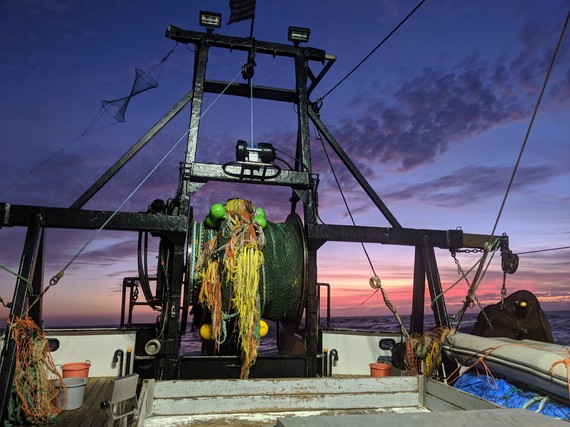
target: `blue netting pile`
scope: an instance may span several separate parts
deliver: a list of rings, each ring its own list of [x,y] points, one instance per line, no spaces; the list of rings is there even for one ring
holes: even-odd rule
[[[553,399],[543,394],[527,390],[523,390],[503,379],[494,379],[483,374],[478,375],[475,373],[466,372],[455,382],[454,387],[502,406],[510,408],[523,408],[555,418],[570,421],[570,406]]]

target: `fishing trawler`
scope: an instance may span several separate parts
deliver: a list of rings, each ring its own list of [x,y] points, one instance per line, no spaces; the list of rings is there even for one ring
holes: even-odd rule
[[[438,425],[457,421],[457,409],[464,423],[495,425],[560,425],[560,421],[524,409],[507,409],[452,387],[459,369],[484,369],[522,382],[567,405],[567,351],[554,343],[537,301],[527,293],[504,299],[496,311],[482,312],[479,336],[456,333],[447,311],[434,250],[480,250],[483,257],[464,306],[469,306],[489,253],[499,252],[505,274],[515,273],[517,260],[510,247],[508,236],[472,234],[457,229],[439,230],[404,228],[367,181],[320,118],[318,102],[311,102],[311,95],[337,58],[321,49],[306,47],[307,29],[292,26],[289,45],[214,33],[220,18],[217,14],[204,14],[205,33],[168,26],[165,36],[195,49],[193,88],[68,208],[0,204],[0,227],[27,227],[27,233],[11,306],[10,320],[0,363],[0,392],[3,420],[52,422],[60,415],[59,425],[92,425],[126,419],[133,425],[263,425],[282,426],[408,424]],[[137,263],[139,276],[124,278],[120,327],[46,331],[52,363],[27,362],[28,372],[48,369],[57,395],[47,397],[47,406],[61,407],[61,390],[66,391],[68,404],[78,388],[97,405],[69,407],[62,415],[45,407],[39,415],[26,406],[25,385],[34,384],[23,371],[23,349],[36,330],[22,318],[42,325],[42,296],[63,277],[65,268],[44,287],[42,266],[45,229],[121,230],[138,234]],[[408,331],[385,295],[385,300],[402,330],[398,333],[333,330],[321,322],[321,291],[331,289],[317,280],[317,252],[327,241],[409,246],[415,249],[412,315]],[[236,140],[235,155],[223,163],[196,160],[205,93],[289,103],[296,107],[299,136],[292,147],[294,166],[279,160],[275,145]],[[190,105],[190,123],[176,192],[170,200],[149,200],[148,212],[85,210],[84,205],[174,117]],[[390,226],[386,227],[324,224],[318,221],[318,178],[312,170],[309,127],[312,123]],[[290,188],[290,213],[284,223],[269,222],[261,206],[236,194],[226,202],[212,204],[206,218],[195,218],[192,198],[209,182]],[[253,85],[252,80],[256,55],[290,58],[295,76],[294,89]],[[206,71],[211,48],[245,52],[248,58],[240,73],[247,83],[208,79]],[[202,355],[180,355],[181,339],[191,326],[202,333]],[[268,320],[278,328],[276,354],[256,354]],[[133,310],[143,304],[160,313],[153,324],[132,323]],[[65,367],[80,361],[90,380],[66,384]],[[148,274],[148,237],[159,238],[156,275]],[[437,333],[424,329],[426,285],[429,292]],[[498,335],[500,316],[506,317],[517,326]],[[380,279],[373,274],[369,285],[385,294]]]

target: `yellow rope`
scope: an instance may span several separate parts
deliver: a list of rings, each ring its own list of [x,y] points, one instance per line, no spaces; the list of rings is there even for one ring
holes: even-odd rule
[[[259,344],[259,296],[258,291],[260,266],[263,262],[263,255],[256,244],[249,243],[238,254],[237,260],[238,270],[235,278],[233,290],[234,295],[232,302],[234,306],[239,314],[238,321],[239,336],[241,344],[242,354],[242,363],[241,378],[247,378],[251,367],[255,361]]]
[[[217,245],[217,238],[215,235],[210,241],[206,242],[204,246],[195,268],[199,275],[201,276],[202,284],[199,295],[199,302],[205,306],[211,314],[212,320],[212,333],[214,337],[219,337],[222,329],[222,302],[221,281],[219,273],[219,260],[213,255]]]
[[[405,366],[407,371],[412,375],[418,375],[421,371],[421,363],[424,362],[423,371],[424,375],[429,376],[438,369],[442,362],[442,345],[449,335],[455,333],[455,329],[451,328],[438,328],[422,334],[414,334],[407,339],[406,343]]]
[[[241,199],[230,199],[225,206],[225,222],[221,229],[221,237],[228,238],[221,261],[223,280],[231,286],[231,304],[237,315],[237,326],[242,357],[241,378],[247,378],[251,367],[255,363],[259,342],[259,332],[260,310],[259,293],[260,273],[264,260],[262,249],[265,241],[262,227],[253,220],[256,208],[252,202]],[[220,264],[215,257],[217,242],[212,240],[205,245],[195,269],[203,281],[198,300],[212,313],[212,333],[218,343],[225,340],[223,320],[234,316],[222,313],[222,304]]]

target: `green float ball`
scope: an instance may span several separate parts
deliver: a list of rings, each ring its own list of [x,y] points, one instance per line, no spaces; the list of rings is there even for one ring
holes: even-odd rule
[[[265,218],[259,216],[255,216],[254,219],[255,222],[259,224],[262,228],[263,229],[265,229],[267,222]]]
[[[216,225],[211,216],[209,215],[205,217],[204,224],[209,228],[215,228],[216,226]]]
[[[266,218],[266,214],[263,208],[259,207],[257,207],[255,212],[254,217],[259,217]]]
[[[218,203],[211,205],[210,211],[210,215],[214,218],[220,219],[224,218],[225,214],[225,209],[224,205]]]

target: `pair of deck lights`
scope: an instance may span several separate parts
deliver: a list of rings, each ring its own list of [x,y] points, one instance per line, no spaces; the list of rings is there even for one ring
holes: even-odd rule
[[[200,19],[199,20],[200,26],[206,27],[208,33],[212,33],[215,28],[220,28],[222,21],[222,17],[221,13],[212,12],[200,11]],[[297,27],[290,26],[288,30],[288,40],[292,42],[296,46],[300,43],[307,43],[311,32],[309,28]]]

